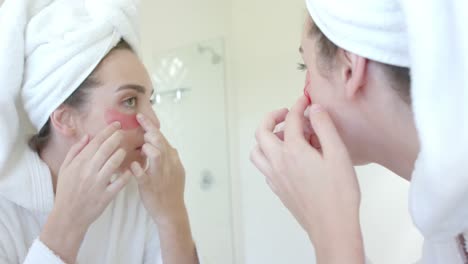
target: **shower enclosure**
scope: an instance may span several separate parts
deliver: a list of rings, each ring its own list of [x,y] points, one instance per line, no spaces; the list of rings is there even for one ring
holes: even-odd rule
[[[222,264],[231,264],[233,258],[230,184],[227,127],[226,125],[224,44],[222,38],[198,43],[154,56],[150,70],[155,90],[155,110],[161,122],[161,129],[168,139],[179,152],[186,171],[186,202],[190,217],[193,233],[202,263]]]

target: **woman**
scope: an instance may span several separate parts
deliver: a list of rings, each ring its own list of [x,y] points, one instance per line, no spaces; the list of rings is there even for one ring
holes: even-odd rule
[[[169,144],[159,129],[159,122],[152,108],[151,97],[153,90],[150,78],[138,55],[139,45],[137,30],[134,26],[137,10],[132,1],[109,2],[101,1],[7,1],[2,5],[0,34],[12,57],[24,55],[25,65],[11,63],[9,68],[19,70],[10,76],[2,69],[1,81],[11,80],[1,104],[14,112],[2,112],[2,126],[14,131],[16,122],[18,138],[7,138],[15,134],[6,134],[1,152],[13,146],[9,159],[1,160],[0,203],[0,263],[136,263],[198,263],[195,247],[191,234],[184,198],[185,173],[176,150]],[[23,136],[36,129],[37,133],[29,139],[29,149]],[[21,104],[11,105],[18,99],[13,96],[15,92],[21,96]]]
[[[353,166],[374,162],[382,165],[409,181],[416,175],[418,180],[412,184],[413,217],[426,237],[422,263],[467,263],[464,235],[457,235],[465,230],[466,222],[460,217],[467,207],[458,206],[457,200],[465,196],[466,184],[461,184],[463,162],[458,155],[458,163],[446,163],[443,157],[435,164],[427,164],[427,160],[419,160],[419,167],[436,167],[433,172],[426,170],[426,175],[413,174],[416,160],[421,150],[420,142],[425,143],[426,151],[449,139],[431,137],[432,141],[427,142],[428,132],[421,133],[423,141],[419,138],[414,117],[416,112],[420,118],[418,128],[429,127],[427,118],[432,115],[438,121],[438,111],[453,108],[457,105],[455,99],[453,105],[432,105],[432,109],[422,103],[433,95],[419,91],[410,91],[409,67],[411,63],[408,44],[409,40],[406,23],[415,24],[416,16],[405,21],[405,16],[397,1],[334,1],[308,0],[307,4],[310,15],[306,23],[300,50],[304,60],[307,77],[305,93],[290,110],[282,109],[268,115],[258,129],[256,135],[258,144],[251,154],[251,160],[266,177],[270,186],[307,232],[316,249],[317,263],[364,263],[365,258],[359,220],[360,192]],[[453,178],[459,181],[444,180],[436,187],[429,176],[448,164],[452,165]],[[416,5],[406,3],[407,14],[417,15]],[[433,212],[421,206],[423,199],[432,200]],[[422,64],[423,55],[412,45],[413,57],[418,54],[418,67]],[[285,121],[284,132],[275,133],[275,127]],[[442,212],[446,212],[447,220],[435,217]],[[431,78],[422,76],[420,67],[417,71],[419,78]],[[433,56],[441,58],[446,55],[440,52]],[[462,136],[455,139],[463,146]],[[443,194],[429,199],[432,194]],[[415,36],[418,31],[410,27]],[[305,119],[304,112],[310,104]],[[467,112],[459,111],[462,117]],[[455,120],[447,115],[446,120]]]

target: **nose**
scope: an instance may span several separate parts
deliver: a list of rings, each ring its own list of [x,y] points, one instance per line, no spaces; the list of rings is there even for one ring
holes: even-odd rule
[[[159,130],[160,128],[160,121],[155,112],[156,111],[151,112],[154,113],[151,115],[153,115],[152,119],[155,125]]]
[[[310,85],[311,80],[310,79],[310,75],[308,71],[307,71],[306,75],[306,79],[304,89],[304,95],[308,98],[309,104],[312,102],[308,89],[308,88]]]
[[[309,102],[310,103],[311,103],[311,99],[309,94],[307,90],[307,86],[305,86],[304,89],[304,94],[307,98]]]

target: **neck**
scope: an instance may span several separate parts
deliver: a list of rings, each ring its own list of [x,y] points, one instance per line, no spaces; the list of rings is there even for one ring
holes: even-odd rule
[[[414,143],[409,141],[405,139],[406,140],[389,140],[388,144],[384,144],[382,147],[385,153],[379,157],[378,156],[375,162],[385,167],[406,180],[411,181],[412,173],[414,169],[414,164],[417,158],[418,150]],[[405,144],[404,141],[408,141]]]
[[[54,193],[56,192],[56,189],[59,171],[62,164],[67,153],[61,153],[63,152],[63,148],[59,148],[57,143],[55,142],[51,142],[39,152],[40,158],[47,164],[49,168],[51,173]]]
[[[401,105],[397,105],[392,111],[386,111],[383,117],[376,121],[377,126],[375,128],[377,138],[374,142],[375,147],[371,150],[370,157],[374,157],[372,161],[385,167],[406,180],[410,181],[414,167],[419,151],[419,141],[414,123],[413,115],[411,109],[408,105],[402,103]]]

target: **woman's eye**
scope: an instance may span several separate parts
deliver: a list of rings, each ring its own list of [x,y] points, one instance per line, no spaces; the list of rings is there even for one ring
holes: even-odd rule
[[[305,71],[307,68],[306,64],[302,63],[298,63],[297,68],[297,69],[301,71]]]
[[[132,108],[134,108],[135,107],[137,103],[137,98],[135,97],[131,97],[133,98],[130,98],[124,101],[125,106]]]

